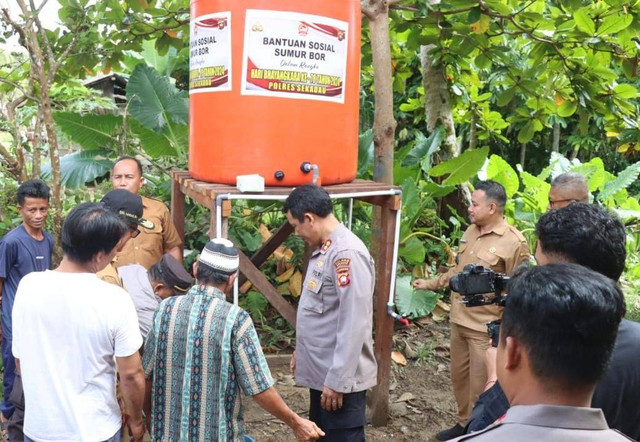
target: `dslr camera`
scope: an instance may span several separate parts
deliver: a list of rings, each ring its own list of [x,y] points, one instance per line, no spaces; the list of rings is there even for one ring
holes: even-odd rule
[[[452,277],[449,283],[450,289],[459,293],[464,297],[463,303],[468,307],[496,304],[500,306],[504,306],[506,301],[506,294],[504,294],[509,279],[506,275],[495,272],[492,270],[476,264],[469,264],[464,267],[462,272]],[[492,346],[497,347],[498,343],[500,321],[493,321],[487,324],[488,333],[492,341]],[[492,294],[492,296],[485,296],[488,294]]]

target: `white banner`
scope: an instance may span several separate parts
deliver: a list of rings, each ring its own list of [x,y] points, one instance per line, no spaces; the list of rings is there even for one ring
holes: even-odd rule
[[[247,10],[245,24],[242,84],[241,94],[329,101],[344,104],[348,39],[348,23],[326,17],[290,12],[262,10]]]
[[[226,12],[203,15],[190,21],[190,58],[189,93],[221,91],[231,91],[231,12]]]

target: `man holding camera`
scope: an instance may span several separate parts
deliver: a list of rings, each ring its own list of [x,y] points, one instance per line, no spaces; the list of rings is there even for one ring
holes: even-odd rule
[[[521,268],[508,284],[509,294],[501,326],[497,357],[498,377],[512,406],[495,424],[482,431],[464,436],[456,440],[503,442],[518,440],[529,441],[626,441],[631,439],[614,430],[609,429],[602,410],[589,408],[596,384],[603,375],[613,350],[618,328],[625,311],[624,295],[612,279],[580,265],[571,263],[553,263],[525,270]]]
[[[496,182],[488,180],[477,183],[468,211],[472,225],[466,230],[461,239],[455,267],[431,280],[415,280],[414,287],[418,289],[439,290],[447,287],[451,278],[462,271],[467,264],[481,265],[496,272],[510,275],[517,266],[529,260],[530,256],[529,248],[525,238],[518,230],[508,224],[504,216],[506,193],[504,187]],[[454,427],[439,432],[436,437],[439,441],[445,441],[464,434],[464,427],[477,397],[484,390],[487,376],[484,357],[488,344],[486,323],[500,319],[503,309],[495,304],[468,308],[464,306],[462,295],[452,291],[451,296],[452,303],[450,316],[451,328],[451,376],[458,409],[458,422]]]
[[[619,279],[624,269],[626,256],[626,234],[622,222],[605,208],[600,206],[580,203],[574,203],[562,209],[549,211],[539,219],[536,228],[537,239],[536,260],[539,265],[557,262],[572,262],[591,269],[615,281]],[[595,408],[601,408],[609,426],[635,439],[640,438],[640,408],[637,403],[640,396],[640,369],[637,363],[637,356],[640,352],[640,324],[624,319],[620,323],[611,361],[604,376],[596,386],[591,405]],[[480,431],[505,414],[509,408],[509,401],[499,382],[481,395],[469,420],[467,432]],[[495,372],[495,359],[490,364]]]

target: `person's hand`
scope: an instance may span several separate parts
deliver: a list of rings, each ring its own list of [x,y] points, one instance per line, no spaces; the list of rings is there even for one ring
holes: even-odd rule
[[[485,352],[485,364],[487,372],[487,382],[485,385],[485,391],[490,388],[496,382],[497,378],[497,361],[496,363],[497,355],[497,348],[493,347],[490,342],[489,348]]]
[[[129,420],[128,425],[130,437],[130,442],[141,442],[145,433],[145,426],[142,418],[137,421]]]
[[[335,411],[342,408],[343,402],[343,393],[337,392],[326,386],[324,386],[321,396],[321,407],[328,411]]]
[[[296,352],[294,349],[290,362],[290,372],[293,376],[295,374],[296,364]]]
[[[299,418],[296,423],[293,429],[297,441],[310,441],[315,440],[325,435],[325,433],[313,422],[307,419]]]
[[[413,283],[413,288],[416,289],[427,289],[427,280],[423,279],[416,279]]]

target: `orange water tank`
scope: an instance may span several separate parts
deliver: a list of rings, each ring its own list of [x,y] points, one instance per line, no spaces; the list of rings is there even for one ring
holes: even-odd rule
[[[306,162],[317,165],[322,185],[353,181],[357,172],[358,137],[361,12],[359,0],[191,0],[189,163],[190,174],[196,179],[236,185],[236,175],[258,174],[264,177],[266,186],[292,186],[311,182],[313,173],[304,173],[300,166]]]

